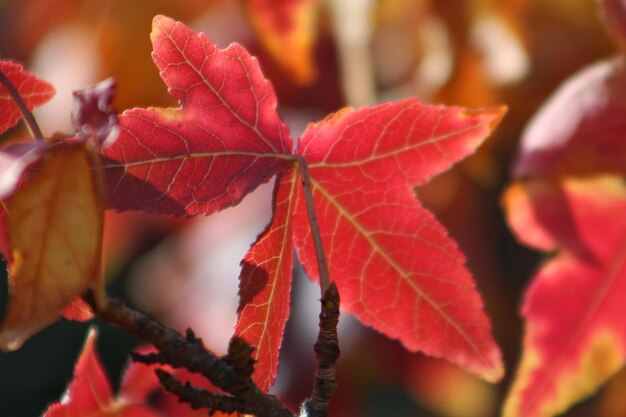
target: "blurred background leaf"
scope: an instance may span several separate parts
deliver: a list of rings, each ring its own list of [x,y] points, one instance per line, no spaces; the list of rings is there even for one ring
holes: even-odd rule
[[[329,0],[307,3],[317,16],[309,19],[310,52],[299,62],[310,62],[310,84],[299,83],[284,65],[289,49],[269,51],[243,0],[100,0],[5,0],[0,3],[0,58],[17,60],[57,88],[56,99],[35,113],[46,135],[70,131],[71,92],[112,75],[118,81],[117,108],[174,105],[150,58],[149,28],[154,14],[165,14],[205,33],[222,48],[236,40],[256,55],[267,78],[275,85],[280,111],[296,138],[308,123],[347,104],[416,97],[428,102],[480,107],[507,104],[510,110],[497,132],[474,157],[416,191],[460,245],[477,280],[509,370],[508,380],[497,386],[487,385],[438,361],[406,352],[399,344],[359,325],[352,317],[342,316],[340,334],[339,389],[331,404],[331,415],[472,417],[497,416],[519,354],[522,327],[517,313],[522,293],[538,263],[539,254],[517,244],[506,227],[498,202],[509,177],[512,158],[522,131],[530,117],[564,79],[589,63],[614,55],[616,48],[600,17],[597,2],[590,0],[375,0],[343,2],[359,4],[360,10],[342,10],[355,20],[355,32],[338,26],[336,3]],[[109,291],[177,328],[194,327],[215,351],[224,350],[235,322],[238,266],[242,256],[269,219],[271,189],[262,187],[236,207],[214,216],[187,221],[133,213],[107,214],[105,241]],[[35,336],[18,352],[0,355],[0,414],[4,417],[38,416],[48,403],[58,400],[68,381],[87,326],[63,321]],[[294,407],[309,394],[313,376],[313,345],[317,331],[319,289],[302,277],[297,267],[293,292],[293,316],[288,323],[278,379],[272,390]],[[566,412],[565,416],[617,417],[624,414],[620,404],[625,379],[622,371],[601,393]],[[122,332],[105,326],[99,331],[98,349],[112,381],[117,381],[134,341]],[[28,135],[21,126],[2,135],[10,138]],[[0,305],[6,300],[6,280],[0,280]],[[448,403],[470,397],[462,411]]]

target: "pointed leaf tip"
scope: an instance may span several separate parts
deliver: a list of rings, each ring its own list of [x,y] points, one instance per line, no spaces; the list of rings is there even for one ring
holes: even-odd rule
[[[483,109],[461,109],[461,115],[465,117],[471,118],[475,117],[482,121],[485,126],[487,130],[487,134],[491,133],[500,123],[508,111],[508,107],[504,105],[500,106]]]
[[[68,386],[61,401],[53,404],[45,411],[44,417],[60,417],[94,415],[103,416],[107,414],[105,410],[110,406],[113,398],[111,387],[103,369],[95,348],[97,336],[97,329],[92,326],[88,330],[82,350],[75,364],[72,380]]]
[[[152,40],[157,37],[165,30],[175,25],[176,21],[173,19],[164,15],[157,15],[153,17],[150,36]]]

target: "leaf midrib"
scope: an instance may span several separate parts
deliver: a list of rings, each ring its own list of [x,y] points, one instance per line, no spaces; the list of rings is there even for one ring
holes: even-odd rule
[[[458,332],[482,361],[490,367],[494,366],[478,349],[476,345],[463,329],[433,300],[427,294],[422,291],[420,287],[409,279],[409,274],[388,255],[371,235],[364,226],[359,223],[333,196],[312,177],[311,181],[313,188],[319,192],[338,212],[340,216],[346,219],[354,228],[370,245],[373,251],[378,254],[393,268],[403,281],[407,283],[415,292],[418,296],[429,304],[434,310],[438,312],[443,319]]]
[[[108,169],[123,168],[125,169],[136,166],[149,165],[159,163],[164,163],[176,161],[183,161],[187,159],[198,158],[198,159],[209,158],[227,157],[240,156],[258,159],[259,158],[272,158],[284,161],[293,161],[293,155],[278,153],[262,153],[243,151],[217,151],[215,152],[206,152],[188,153],[181,155],[177,155],[165,157],[154,157],[147,159],[143,159],[130,162],[124,162],[106,163],[107,161],[101,167],[106,170]],[[112,161],[114,159],[108,159],[108,161]]]
[[[294,202],[294,198],[293,198],[295,187],[297,183],[297,172],[293,172],[292,175],[296,177],[291,179],[291,186],[289,196],[287,222],[290,221]],[[262,337],[259,341],[258,346],[256,350],[255,359],[257,359],[262,349],[261,350],[262,343],[267,334],[266,328],[267,329],[270,317],[270,308],[266,308],[266,312],[263,327]],[[280,256],[278,260],[279,267],[283,259],[286,245],[288,241],[291,241],[291,237],[289,232],[289,228],[286,224],[284,227],[285,231],[282,235],[281,244]],[[268,306],[274,298],[274,296],[276,289],[280,267],[275,269],[273,279],[274,284],[272,287],[268,301]],[[288,271],[291,272],[291,267]],[[278,187],[280,184],[277,184]]]
[[[403,153],[413,151],[429,144],[438,144],[439,141],[445,140],[454,136],[463,134],[472,130],[485,128],[483,124],[472,125],[465,128],[437,136],[432,137],[426,140],[418,142],[414,144],[397,148],[387,152],[372,155],[368,157],[347,162],[328,162],[325,158],[318,162],[314,163],[309,163],[309,168],[342,168],[359,167],[365,164],[375,162],[381,160],[395,157]],[[445,154],[444,150],[440,151]],[[301,152],[305,153],[306,151]]]

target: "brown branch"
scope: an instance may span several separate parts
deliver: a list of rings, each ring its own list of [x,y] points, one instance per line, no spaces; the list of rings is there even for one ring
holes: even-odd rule
[[[339,306],[340,300],[338,291],[334,282],[332,282],[326,291],[321,302],[322,306],[321,309],[318,339],[314,347],[317,358],[317,363],[316,376],[313,393],[310,399],[306,400],[303,405],[301,415],[305,415],[308,417],[326,417],[329,402],[337,386],[335,370],[334,366],[340,354],[338,343],[337,329],[339,317]]]
[[[38,141],[43,141],[43,135],[40,128],[33,115],[28,108],[17,89],[5,74],[0,70],[0,81],[5,87],[7,91],[17,106],[28,129],[33,138]]]
[[[168,364],[175,368],[183,368],[202,375],[223,391],[230,393],[241,407],[242,412],[260,417],[294,417],[293,413],[285,407],[273,396],[265,394],[248,378],[247,386],[241,386],[243,371],[233,364],[233,358],[229,356],[226,360],[220,358],[204,347],[201,339],[195,337],[192,331],[188,330],[185,338],[178,332],[162,325],[153,319],[137,311],[131,309],[119,300],[107,298],[104,303],[96,303],[93,292],[85,294],[85,299],[91,306],[103,322],[118,326],[137,338],[143,341],[151,343],[158,349],[159,353],[154,355],[146,355],[143,360],[152,363],[163,363]],[[242,364],[241,358],[237,358],[235,362]],[[141,355],[135,355],[142,361]],[[249,367],[244,367],[247,373]],[[248,356],[251,351],[249,347]]]
[[[252,376],[254,369],[255,360],[251,356],[253,349],[251,346],[240,337],[234,336],[229,343],[228,354],[225,359],[232,367],[235,374],[235,383],[234,388],[238,395],[242,395],[253,386]]]
[[[209,415],[218,411],[229,414],[235,412],[244,412],[234,397],[227,396],[210,392],[193,386],[188,382],[182,384],[179,380],[169,373],[161,369],[154,370],[161,385],[165,390],[178,397],[180,403],[187,403],[193,410],[205,409],[209,410]]]

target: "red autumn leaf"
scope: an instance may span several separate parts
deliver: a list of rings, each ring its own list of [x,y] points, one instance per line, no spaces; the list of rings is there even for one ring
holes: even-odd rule
[[[280,178],[276,187],[273,218],[271,223],[243,259],[240,277],[240,305],[235,333],[255,347],[253,354],[256,363],[253,378],[261,390],[267,391],[272,384],[277,373],[279,350],[282,343],[284,326],[288,318],[293,260],[292,226],[291,222],[296,190],[298,186],[297,173],[293,172]]]
[[[14,86],[24,101],[27,107],[30,111],[51,99],[55,93],[54,88],[48,83],[37,78],[33,75],[24,70],[22,66],[9,61],[0,61],[0,70],[9,80]],[[0,82],[0,134],[13,126],[19,121],[21,114],[17,105],[9,93],[4,85]]]
[[[93,310],[86,301],[84,301],[80,295],[78,295],[64,307],[60,310],[60,315],[66,319],[70,320],[79,321],[86,321],[91,320],[94,316]]]
[[[95,351],[96,330],[92,328],[88,333],[86,341],[79,358],[75,366],[73,380],[69,385],[67,391],[61,404],[52,405],[50,409],[45,413],[45,417],[78,415],[87,415],[108,405],[112,396],[112,391]]]
[[[276,99],[272,86],[263,76],[256,60],[240,46],[234,44],[222,51],[209,41],[204,34],[196,34],[184,25],[163,16],[154,18],[151,37],[153,45],[153,58],[170,92],[181,104],[180,109],[134,109],[123,113],[119,119],[121,131],[115,143],[102,151],[106,159],[104,163],[106,187],[109,192],[109,206],[117,210],[143,210],[148,212],[178,215],[208,214],[238,203],[249,192],[289,165],[276,158],[276,154],[290,154],[291,140],[286,127],[276,112]]]
[[[419,350],[448,359],[492,381],[500,378],[503,371],[499,351],[491,337],[489,323],[463,257],[440,224],[416,200],[410,187],[423,183],[473,151],[493,129],[503,114],[503,109],[475,111],[424,105],[414,99],[399,103],[342,111],[309,128],[301,140],[299,154],[310,163],[314,194],[333,279],[337,281],[346,309],[391,338],[398,338],[411,350]],[[203,36],[168,18],[156,17],[152,37],[155,62],[172,95],[180,100],[181,109],[134,109],[120,116],[122,134],[111,147],[103,150],[105,175],[112,207],[182,215],[207,214],[239,202],[244,195],[271,176],[296,166],[287,129],[275,111],[276,101],[269,82],[264,79],[255,60],[237,44],[220,51]],[[275,219],[245,257],[241,277],[241,303],[237,332],[257,346],[255,380],[266,390],[276,374],[277,356],[287,315],[293,238],[307,270],[316,278],[315,254],[311,248],[308,221],[296,172],[290,172],[277,183]]]
[[[556,253],[538,272],[525,295],[522,312],[526,324],[521,362],[504,410],[504,417],[548,417],[562,412],[591,394],[626,363],[626,316],[624,309],[624,295],[626,291],[626,220],[623,215],[626,210],[626,188],[621,177],[604,176],[587,179],[568,179],[555,183],[536,181],[515,184],[505,193],[504,202],[510,226],[522,242],[542,250]]]
[[[566,81],[551,97],[533,119],[523,134],[519,155],[514,167],[516,176],[521,177],[551,176],[565,173],[578,175],[605,172],[625,173],[626,167],[626,97],[623,93],[626,89],[626,61],[622,56],[606,61],[600,62],[586,68]]]
[[[143,402],[147,400],[154,390],[160,386],[157,376],[154,372],[157,367],[156,365],[148,365],[140,362],[132,361],[123,374],[118,397],[127,402]],[[156,349],[148,344],[135,349],[135,353],[142,354],[156,353]],[[172,372],[171,367],[164,365],[157,368]]]
[[[146,405],[147,398],[138,399],[120,394],[120,397],[114,397],[107,378],[95,350],[96,331],[92,328],[89,332],[85,344],[75,367],[73,379],[60,403],[52,404],[45,413],[43,417],[81,417],[85,416],[96,417],[162,417],[162,414]]]
[[[316,29],[319,0],[247,0],[245,4],[250,18],[260,37],[263,44],[274,58],[293,78],[297,82],[301,84],[311,83],[315,76],[315,67],[313,63],[313,48],[316,37]]]
[[[301,139],[298,152],[308,160],[312,181],[313,197],[332,279],[336,282],[341,296],[343,309],[391,338],[399,339],[407,349],[445,358],[491,381],[497,381],[503,374],[500,353],[490,334],[490,324],[471,276],[464,265],[465,259],[445,230],[415,198],[412,186],[421,184],[469,154],[484,140],[503,115],[503,109],[471,112],[456,108],[424,105],[415,99],[402,102],[339,112],[308,128]],[[294,213],[294,234],[298,254],[309,276],[317,279],[318,272],[304,203],[301,192]]]

